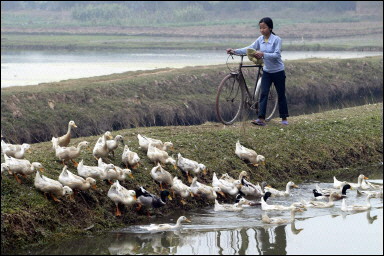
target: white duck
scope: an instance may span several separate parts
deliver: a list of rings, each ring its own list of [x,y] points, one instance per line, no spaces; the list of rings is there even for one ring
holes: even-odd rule
[[[112,138],[110,131],[106,131],[101,137],[99,137],[93,149],[92,153],[95,159],[97,160],[100,158],[105,158],[107,157],[109,152],[107,144],[107,140]]]
[[[236,180],[235,178],[231,177],[228,173],[224,173],[224,175],[223,173],[220,179],[226,180],[233,183],[237,181]],[[239,178],[237,180],[242,181],[240,180],[244,177],[248,177],[248,173],[245,171],[241,171],[239,175]]]
[[[171,189],[173,192],[173,197],[175,197],[174,194],[178,194],[182,198],[181,201],[182,204],[186,204],[185,200],[183,199],[189,198],[187,197],[192,196],[193,198],[193,194],[191,188],[185,184],[176,176],[173,179],[173,186],[172,184]]]
[[[126,179],[128,174],[132,179],[133,177],[132,173],[130,169],[123,169],[119,167],[112,164],[108,164],[104,162],[103,162],[102,158],[99,158],[98,163],[98,167],[99,167],[105,170],[106,177],[104,178],[107,179],[110,184],[112,184],[111,180],[117,180],[122,181]]]
[[[77,171],[80,176],[85,178],[90,177],[91,177],[97,180],[98,179],[103,180],[107,178],[107,167],[92,166],[84,165],[84,163],[83,158],[79,163],[77,167]],[[114,165],[113,164],[109,164],[108,169],[113,169],[114,167]]]
[[[5,163],[1,163],[1,174],[2,176],[3,172],[7,171],[9,174],[13,174],[12,173],[10,170],[9,165]]]
[[[28,160],[24,159],[19,159],[7,156],[8,155],[4,154],[5,164],[8,166],[8,170],[9,174],[13,174],[13,175],[18,183],[21,184],[21,181],[17,175],[18,174],[19,174],[25,177],[33,173],[38,170],[43,171],[44,171],[44,168],[41,163],[37,162],[32,163]]]
[[[212,183],[212,187],[219,187],[223,193],[233,196],[239,193],[239,189],[237,187],[238,184],[236,182],[234,183],[222,179],[218,179],[215,172],[213,174]],[[236,181],[239,183],[241,182]]]
[[[261,209],[265,211],[277,210],[281,211],[290,210],[293,208],[296,208],[298,204],[296,203],[291,204],[290,206],[276,205],[270,205],[266,203],[267,197],[268,199],[271,195],[271,192],[265,192],[264,196],[261,199]],[[300,205],[302,205],[301,203]]]
[[[69,171],[67,166],[65,164],[62,171],[59,176],[58,180],[64,185],[69,187],[74,191],[80,190],[83,191],[87,190],[91,187],[96,188],[96,180],[91,177],[88,177],[85,179],[77,175],[76,175]]]
[[[332,192],[330,196],[328,197],[329,201],[328,202],[316,201],[311,200],[310,202],[307,202],[303,200],[301,201],[303,204],[305,208],[329,208],[334,206],[334,202],[333,200],[335,195],[336,197],[337,193],[338,192]]]
[[[245,176],[241,178],[241,186],[240,190],[244,195],[253,199],[262,197],[264,195],[263,188],[268,184],[264,181],[261,187],[259,184],[255,185],[250,182],[246,181]]]
[[[178,154],[177,167],[187,174],[188,182],[190,183],[192,182],[192,178],[190,174],[193,173],[196,175],[201,172],[205,175],[206,175],[207,171],[207,169],[205,165],[193,160],[186,158],[184,158],[179,152]]]
[[[148,148],[147,155],[150,160],[156,164],[159,163],[165,164],[169,163],[173,165],[176,171],[177,168],[176,165],[176,160],[169,156],[167,152],[163,150],[159,149],[155,147],[151,144],[149,144]]]
[[[148,226],[140,226],[140,228],[145,229],[149,231],[164,231],[177,229],[181,228],[182,224],[180,224],[184,221],[187,222],[191,222],[188,218],[184,216],[180,216],[177,221],[175,225],[169,224],[151,224]]]
[[[240,159],[245,160],[249,162],[255,166],[258,166],[260,162],[261,163],[264,165],[265,165],[265,157],[261,155],[258,155],[254,150],[247,148],[240,144],[239,139],[236,143],[236,146],[235,153]]]
[[[227,211],[236,212],[241,211],[243,210],[243,206],[246,202],[247,201],[243,198],[242,197],[239,201],[239,202],[232,204],[221,204],[215,199],[214,211]]]
[[[114,184],[112,184],[107,194],[108,197],[115,203],[116,207],[116,211],[115,215],[117,216],[121,216],[121,213],[119,209],[118,204],[120,203],[127,206],[132,205],[136,202],[136,194],[134,190],[129,190],[122,186],[120,184],[118,180],[116,180]]]
[[[160,184],[160,189],[163,190],[162,184],[164,183],[170,186],[174,185],[173,184],[173,178],[171,174],[167,171],[161,167],[160,163],[158,163],[157,166],[153,167],[151,170],[150,174],[153,179]]]
[[[337,189],[342,187],[346,184],[348,183],[345,181],[340,181],[334,176],[333,175],[334,184],[333,182],[333,187]]]
[[[212,187],[205,184],[201,183],[197,181],[197,177],[194,177],[190,186],[191,190],[192,193],[196,196],[201,196],[206,198],[209,200],[213,200],[217,198],[217,193],[221,194],[224,198],[225,196],[225,195],[221,190],[219,187]]]
[[[272,193],[272,197],[276,197],[289,196],[290,194],[290,189],[293,188],[298,188],[298,187],[293,181],[289,181],[286,185],[286,190],[284,191],[280,191],[276,189],[270,187],[266,187],[264,188],[265,192],[270,192]]]
[[[127,168],[131,168],[134,169],[138,167],[140,163],[140,158],[137,153],[130,150],[127,144],[126,146],[125,144],[124,149],[122,155],[122,161],[125,165]]]
[[[364,189],[368,189],[372,188],[366,183],[363,183],[363,179],[364,180],[369,178],[367,177],[362,174],[361,173],[358,177],[358,183],[349,183],[351,182],[347,183],[351,186],[352,189],[357,189],[359,188]]]
[[[122,135],[116,135],[115,138],[106,141],[107,145],[108,151],[111,152],[113,157],[114,157],[114,150],[116,150],[119,144],[118,145],[119,141],[124,147],[124,140]]]
[[[346,203],[346,199],[344,198],[342,199],[341,210],[345,212],[354,211],[363,211],[371,209],[371,205],[370,200],[373,196],[374,195],[370,194],[368,196],[367,194],[366,200],[367,204],[365,205],[347,205]]]
[[[280,218],[274,217],[276,218],[270,218],[265,212],[262,216],[262,222],[269,224],[282,224],[293,223],[295,220],[295,213],[297,212],[301,212],[303,211],[301,208],[295,207],[290,210],[291,214],[291,215],[289,219]]]
[[[76,168],[78,164],[74,159],[78,158],[80,155],[81,151],[83,147],[88,148],[89,148],[89,142],[85,141],[81,141],[83,142],[78,143],[77,147],[72,146],[70,147],[62,147],[58,145],[56,145],[55,152],[56,157],[61,161],[62,161],[63,165],[66,165],[66,161],[67,161],[71,160]]]
[[[164,143],[160,140],[147,137],[140,134],[137,135],[137,136],[139,143],[139,148],[145,151],[147,151],[149,146],[149,144],[151,144],[155,147],[162,150],[167,151],[165,150],[173,149],[173,143],[171,142],[166,142]]]
[[[13,157],[19,159],[23,159],[26,151],[31,152],[30,149],[30,144],[24,143],[22,145],[14,144],[7,143],[2,140],[1,143],[1,148],[2,152],[8,156]]]
[[[73,192],[71,188],[67,186],[63,186],[59,181],[51,179],[43,175],[42,174],[41,176],[39,171],[37,171],[36,174],[34,181],[34,186],[39,190],[43,192],[45,196],[48,192],[54,200],[58,202],[60,202],[60,200],[56,197],[60,197],[63,196],[67,194],[71,196]]]
[[[383,188],[381,188],[380,191],[364,191],[357,189],[357,194],[358,196],[362,195],[366,195],[366,196],[370,194],[374,195],[373,196],[373,198],[383,198]]]
[[[66,134],[62,136],[58,137],[52,137],[53,148],[55,151],[55,144],[57,141],[57,145],[61,146],[62,147],[66,147],[70,143],[71,135],[71,129],[72,127],[77,128],[77,127],[74,121],[72,119],[68,124],[68,129]]]

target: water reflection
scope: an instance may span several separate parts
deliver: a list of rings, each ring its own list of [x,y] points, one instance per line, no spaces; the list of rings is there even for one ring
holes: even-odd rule
[[[78,237],[71,241],[67,241],[21,252],[19,254],[65,255],[69,254],[82,255],[88,254],[119,255],[158,254],[220,255],[237,254],[247,255],[278,254],[282,255],[291,254],[383,254],[383,198],[371,198],[372,207],[370,211],[360,212],[344,212],[340,210],[341,202],[336,200],[334,208],[310,208],[306,211],[297,214],[295,221],[289,224],[280,225],[264,224],[261,220],[262,210],[258,207],[245,208],[241,213],[225,212],[215,212],[212,207],[185,212],[180,211],[171,216],[165,216],[152,220],[158,223],[173,223],[181,215],[187,216],[193,222],[184,224],[182,230],[174,231],[168,231],[153,233],[140,228],[141,225],[130,225],[123,229],[96,236],[84,237]],[[315,184],[300,184],[300,188],[293,191],[292,196],[282,199],[274,198],[274,203],[288,205],[302,198],[308,201],[313,195],[312,190]],[[366,199],[355,195],[356,193],[347,193],[348,199],[352,204],[359,204]],[[270,212],[271,217],[289,218],[291,212]],[[331,187],[332,183],[318,183],[323,187]],[[365,246],[355,246],[361,243]]]

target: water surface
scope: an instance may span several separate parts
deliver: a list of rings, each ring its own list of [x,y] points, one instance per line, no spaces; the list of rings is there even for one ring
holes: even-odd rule
[[[371,198],[372,209],[364,212],[345,213],[340,210],[341,201],[336,201],[335,207],[322,209],[310,208],[305,212],[296,214],[296,221],[290,224],[278,225],[264,224],[261,220],[261,216],[264,212],[258,206],[246,208],[241,212],[215,212],[212,206],[187,212],[185,211],[176,212],[171,216],[150,219],[149,223],[128,226],[122,229],[112,231],[99,236],[81,237],[73,240],[32,249],[22,252],[22,254],[55,254],[59,255],[70,254],[102,254],[106,255],[159,254],[225,255],[242,254],[252,255],[271,254],[327,254],[331,255],[360,254],[364,255],[383,254],[383,199]],[[289,205],[302,199],[307,200],[313,199],[312,189],[316,187],[314,183],[299,184],[299,188],[292,191],[292,195],[287,198],[271,198],[266,201],[270,204]],[[139,226],[155,223],[174,223],[181,214],[186,216],[193,222],[184,224],[182,229],[175,231],[149,232]],[[367,198],[357,195],[356,191],[348,191],[347,204],[365,204]],[[276,217],[289,218],[290,213],[283,211],[273,211],[267,213],[269,217]],[[332,183],[316,183],[322,188],[332,187]],[[374,181],[382,185],[382,178]]]
[[[55,82],[63,80],[104,75],[129,71],[144,70],[151,70],[161,68],[180,68],[188,66],[194,66],[224,64],[226,63],[227,56],[224,51],[190,50],[159,50],[153,49],[144,51],[63,51],[2,51],[1,56],[1,87],[35,85],[40,83]],[[361,57],[383,55],[381,52],[323,51],[307,51],[303,52],[295,51],[283,51],[282,58],[286,60],[313,58],[356,58]]]

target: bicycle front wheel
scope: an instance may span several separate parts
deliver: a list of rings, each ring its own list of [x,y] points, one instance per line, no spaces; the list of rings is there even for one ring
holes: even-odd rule
[[[278,97],[276,89],[274,85],[271,85],[270,91],[268,96],[267,107],[265,115],[265,119],[266,121],[270,121],[273,118],[277,108],[278,102]],[[261,93],[261,77],[258,82],[257,87],[255,94],[255,99],[257,100],[258,104],[258,111],[256,112],[259,112],[260,104],[259,105]]]
[[[244,87],[240,83],[238,75],[234,74],[229,74],[222,80],[218,88],[216,99],[216,111],[218,119],[223,123],[228,125],[234,123],[236,119],[240,116],[243,107],[244,97]]]

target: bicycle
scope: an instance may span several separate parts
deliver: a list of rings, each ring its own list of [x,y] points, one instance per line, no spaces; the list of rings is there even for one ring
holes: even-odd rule
[[[243,59],[245,55],[230,54],[227,59],[227,67],[232,72],[223,78],[218,87],[216,98],[216,113],[219,120],[223,123],[229,125],[234,123],[245,110],[255,111],[257,117],[259,109],[259,103],[261,92],[262,65],[243,65]],[[272,84],[268,97],[266,116],[265,120],[270,121],[275,113],[278,102],[277,92],[274,84]],[[258,69],[254,88],[252,94],[246,82],[242,69],[249,67],[257,67]],[[238,68],[233,71],[228,66],[228,61],[229,57],[234,57],[231,55],[240,56],[241,58]]]

